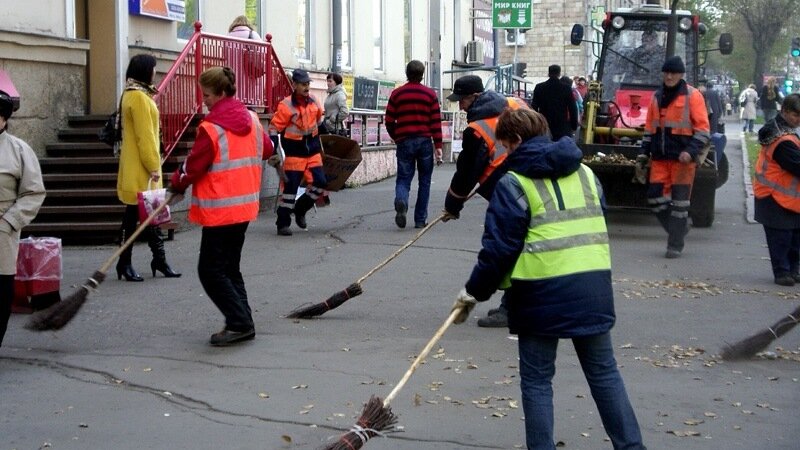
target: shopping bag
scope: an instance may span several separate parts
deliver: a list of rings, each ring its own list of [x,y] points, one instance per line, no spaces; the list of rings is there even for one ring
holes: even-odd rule
[[[166,189],[151,189],[137,193],[139,222],[144,222],[157,208],[166,202]],[[170,222],[171,216],[168,205],[151,221],[150,225],[159,225],[165,223]],[[148,188],[151,186],[148,183]]]

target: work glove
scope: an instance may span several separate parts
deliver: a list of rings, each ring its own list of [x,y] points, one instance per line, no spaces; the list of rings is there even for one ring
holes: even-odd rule
[[[277,150],[279,146],[279,139],[277,135],[270,135],[270,139],[273,145],[273,148]]]
[[[276,168],[280,166],[282,162],[281,159],[280,155],[276,154],[274,154],[267,159],[267,162],[271,167]]]
[[[649,161],[649,157],[645,154],[638,154],[636,158],[636,163],[637,165],[646,166]]]
[[[641,154],[637,156],[636,161],[634,167],[634,177],[632,181],[634,183],[643,184],[647,184],[648,178],[648,167],[649,159],[647,155]]]
[[[450,220],[460,219],[459,218],[459,214],[454,214],[450,212],[445,209],[443,212],[442,222],[446,222]]]
[[[473,296],[468,293],[465,288],[462,288],[455,301],[451,310],[451,313],[457,309],[461,309],[453,322],[455,324],[460,324],[466,321],[470,313],[478,301]]]

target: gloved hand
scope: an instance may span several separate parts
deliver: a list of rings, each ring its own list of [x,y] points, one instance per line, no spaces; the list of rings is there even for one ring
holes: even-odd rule
[[[639,154],[636,158],[636,164],[639,165],[644,166],[649,162],[649,158],[647,155],[643,154]]]
[[[649,161],[649,156],[642,154],[637,156],[634,169],[634,176],[632,180],[633,183],[643,184],[647,184],[648,178],[648,170],[647,166]]]
[[[459,218],[459,214],[454,214],[450,212],[445,209],[443,212],[442,222],[446,222],[450,220],[460,219]]]
[[[279,139],[277,135],[270,135],[270,140],[272,141],[273,147],[273,148],[277,150],[279,146]]]
[[[282,162],[280,155],[276,154],[274,154],[267,159],[267,163],[272,167],[276,168],[280,166]]]
[[[477,300],[467,292],[465,288],[462,288],[457,297],[451,309],[451,314],[455,309],[460,309],[459,313],[456,317],[453,323],[458,324],[465,322],[473,308],[475,307]]]

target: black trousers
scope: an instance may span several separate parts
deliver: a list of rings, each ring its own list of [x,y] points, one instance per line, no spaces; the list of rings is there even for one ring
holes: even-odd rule
[[[11,312],[11,308],[14,294],[14,275],[0,275],[0,346],[2,346],[2,342],[6,331]]]
[[[254,324],[240,267],[241,254],[249,221],[236,224],[214,227],[203,227],[202,231],[198,267],[198,275],[205,292],[225,317],[226,329],[239,332],[250,330],[254,328]]]

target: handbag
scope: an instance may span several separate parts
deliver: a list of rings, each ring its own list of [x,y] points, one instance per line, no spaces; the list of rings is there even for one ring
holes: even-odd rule
[[[110,115],[103,126],[98,132],[98,140],[114,148],[122,139],[121,110],[122,97],[121,95],[118,109]]]
[[[138,213],[140,223],[144,221],[159,207],[166,202],[166,189],[150,189],[152,179],[148,184],[148,190],[137,193]],[[168,205],[151,221],[150,225],[159,225],[171,221],[171,214]]]

